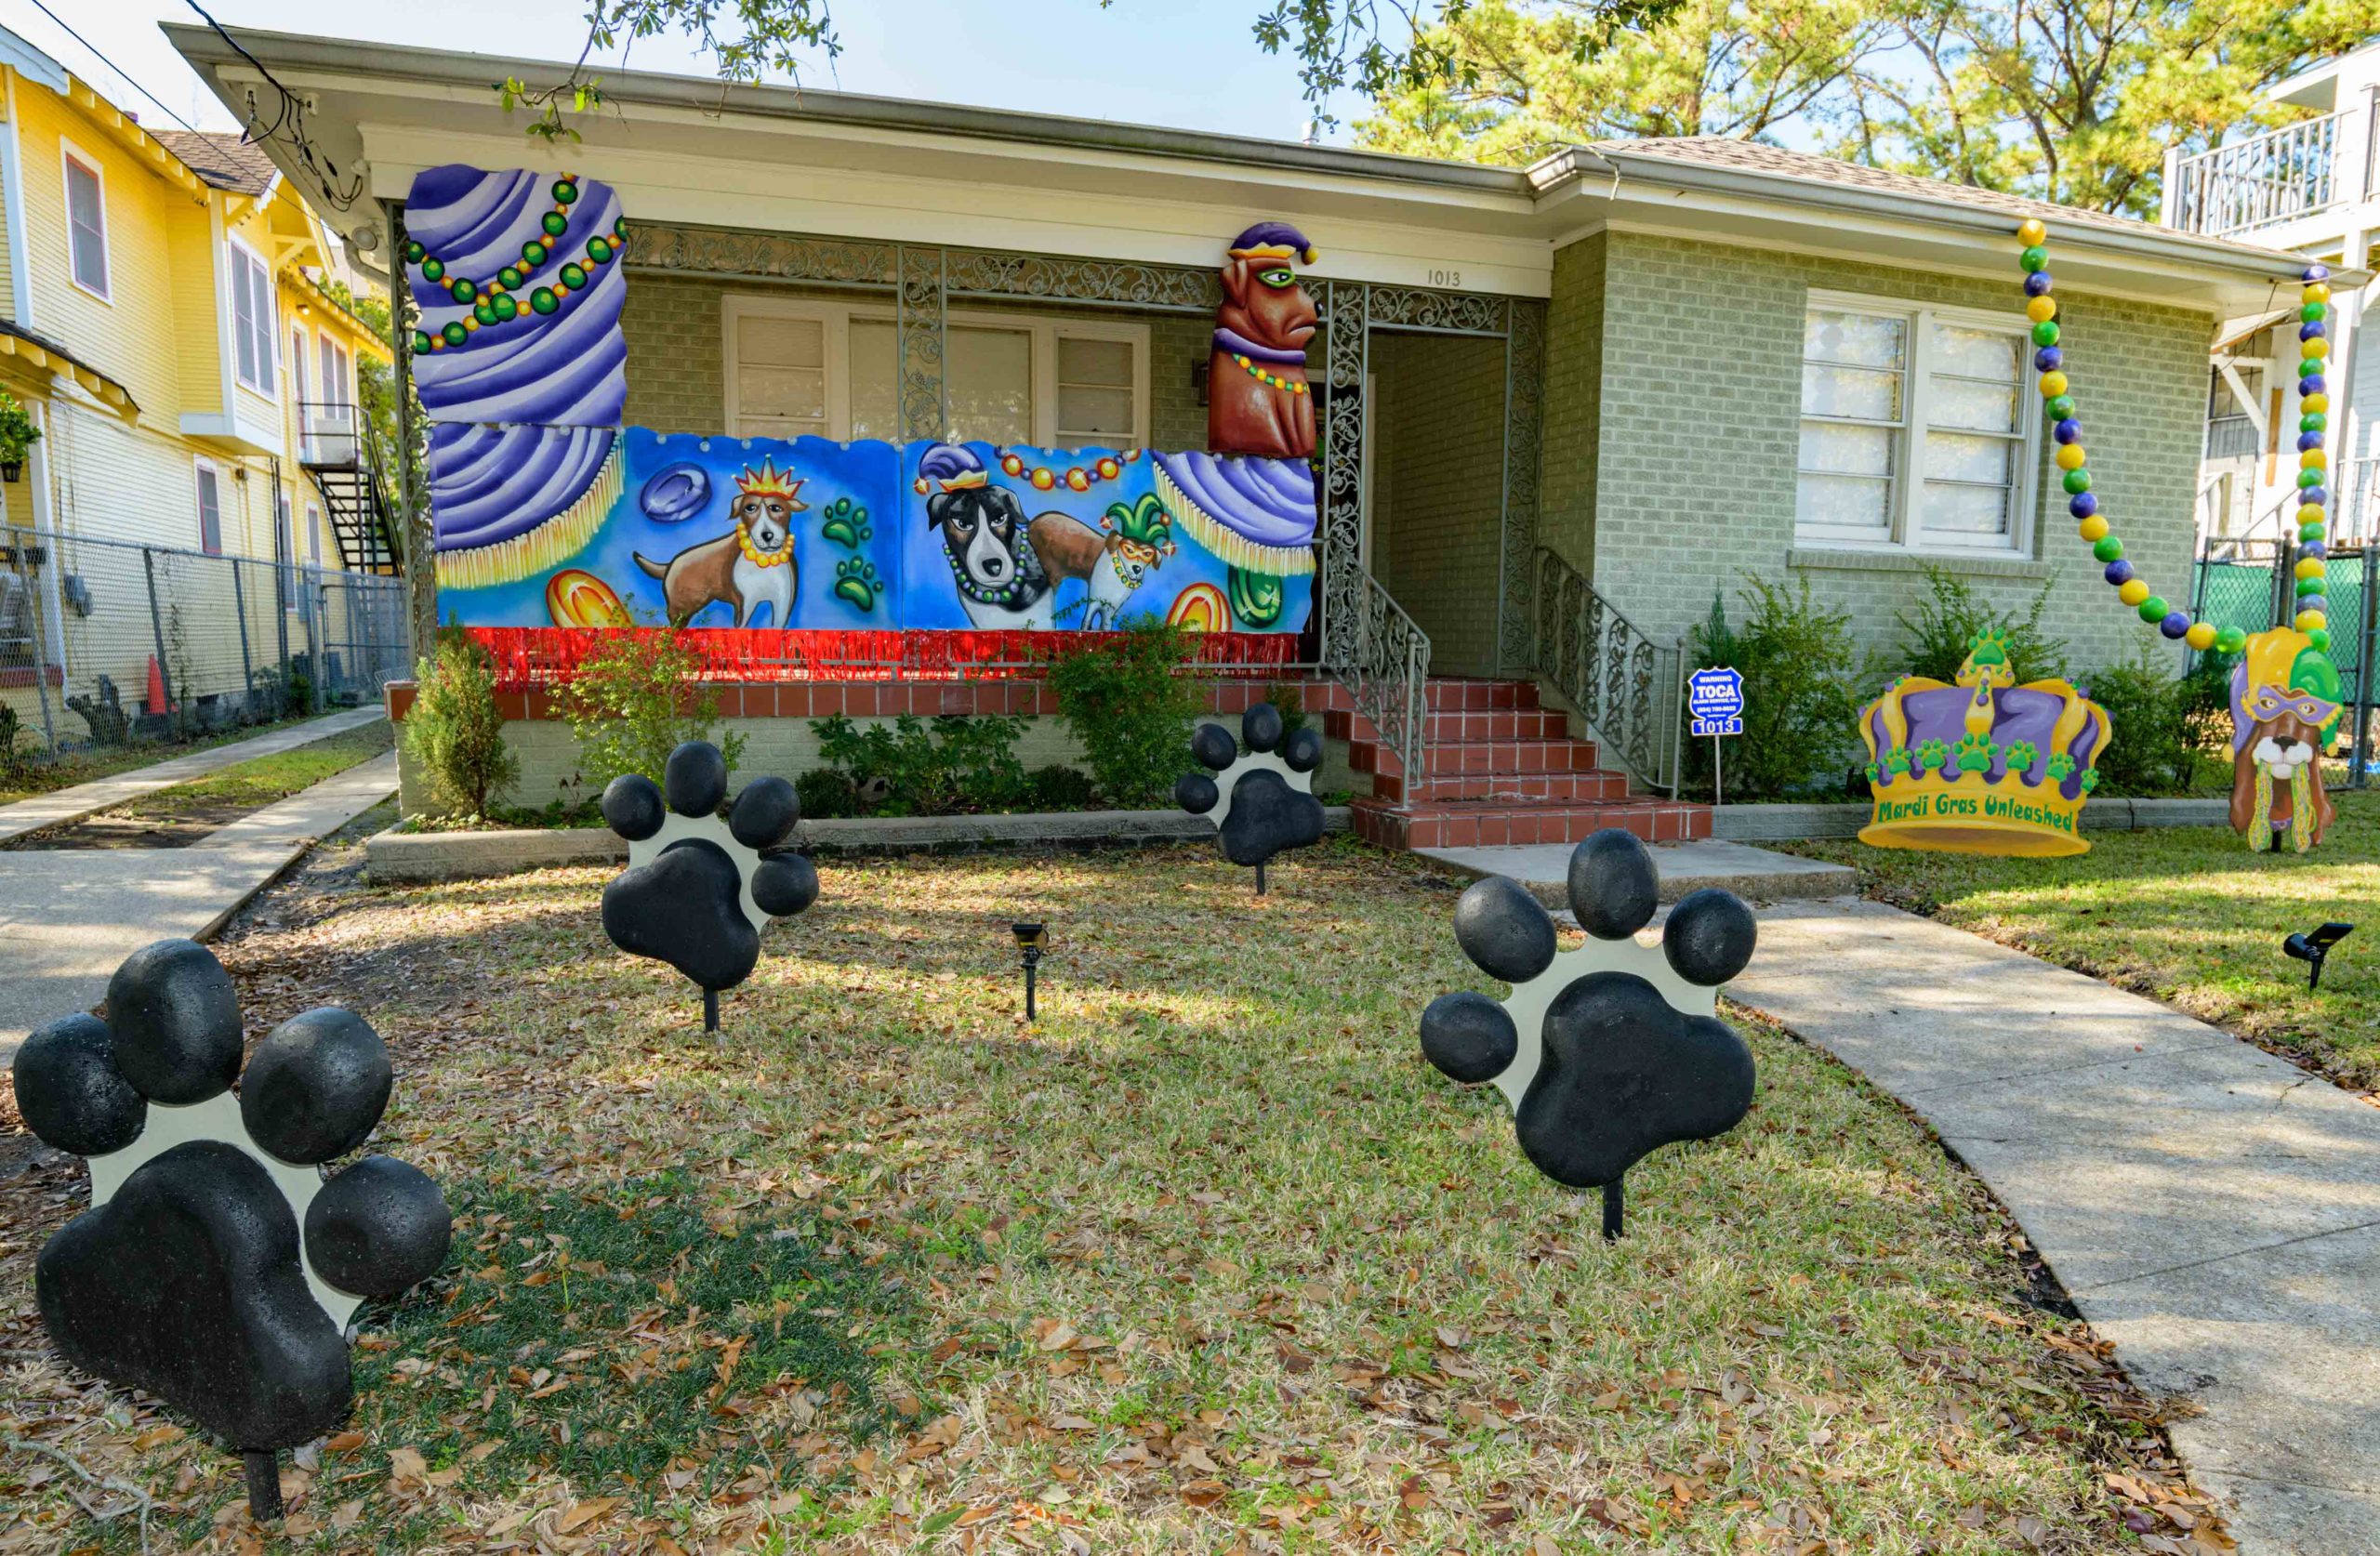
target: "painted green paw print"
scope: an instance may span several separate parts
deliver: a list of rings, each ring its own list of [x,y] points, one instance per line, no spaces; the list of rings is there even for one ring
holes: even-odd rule
[[[1998,748],[1987,734],[1970,732],[1960,739],[1954,752],[1958,772],[1987,772],[1998,754]]]
[[[2052,754],[2048,761],[2046,774],[2051,781],[2061,782],[2070,775],[2074,769],[2074,761],[2070,755],[2063,752]]]
[[[866,560],[854,558],[838,563],[832,591],[834,595],[848,601],[863,612],[872,612],[886,588],[872,563]]]
[[[2012,744],[2006,750],[2006,767],[2009,773],[2018,775],[2030,772],[2039,759],[2039,750],[2031,742],[2018,741]]]
[[[2091,769],[2082,774],[2079,786],[2081,792],[2086,795],[2090,793],[2096,788],[2098,779],[2098,774],[2096,769]]]
[[[826,538],[853,550],[872,537],[868,511],[864,506],[856,505],[847,496],[840,496],[826,508],[820,533]],[[839,579],[837,592],[841,593],[841,584]],[[862,609],[871,608],[864,603]]]
[[[1928,771],[1938,771],[1946,766],[1950,754],[1950,747],[1938,738],[1930,738],[1919,743],[1914,751],[1917,771],[1921,776]]]
[[[1908,773],[1911,766],[1911,754],[1906,747],[1896,747],[1886,753],[1884,763],[1886,771],[1896,776]]]
[[[1874,762],[1869,762],[1863,769],[1864,775],[1868,782],[1872,785],[1879,781],[1880,773],[1879,765]]]

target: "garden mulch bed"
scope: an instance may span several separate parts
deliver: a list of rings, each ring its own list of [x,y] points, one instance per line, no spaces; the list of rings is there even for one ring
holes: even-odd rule
[[[377,1144],[436,1174],[459,1214],[455,1256],[427,1288],[366,1311],[353,1427],[291,1464],[285,1549],[303,1550],[1734,1550],[1852,1553],[2208,1551],[2229,1546],[2101,1343],[2064,1312],[2003,1211],[1919,1128],[1847,1071],[1759,1022],[1743,1023],[1763,1069],[1752,1114],[1728,1138],[1653,1156],[1631,1175],[1631,1235],[1606,1246],[1592,1201],[1548,1185],[1520,1157],[1501,1101],[1453,1088],[1418,1054],[1417,1012],[1444,989],[1488,986],[1453,944],[1453,877],[1342,840],[1278,865],[1266,899],[1206,850],[826,864],[819,904],[771,931],[760,971],[726,999],[724,1041],[707,1040],[686,984],[611,950],[596,920],[602,869],[375,891],[338,847],[257,901],[225,940],[252,1033],[324,1000],[363,1010],[390,1042],[399,1088]],[[43,1152],[0,1180],[0,1428],[71,1457],[0,1457],[0,1548],[138,1549],[142,1497],[155,1549],[258,1549],[231,1459],[150,1407],[63,1371],[43,1339],[28,1286],[33,1250],[81,1201],[80,1164]],[[1041,1023],[1022,1022],[1011,921],[1051,924]]]

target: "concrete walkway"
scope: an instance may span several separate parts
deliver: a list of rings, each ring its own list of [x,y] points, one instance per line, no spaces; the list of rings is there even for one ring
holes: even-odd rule
[[[207,938],[253,896],[324,837],[394,793],[397,782],[396,756],[389,752],[241,818],[186,849],[0,851],[0,1062],[7,1059],[33,1027],[98,1004],[116,966],[133,950],[161,937]]]
[[[1660,901],[1672,902],[1703,887],[1721,886],[1754,902],[1836,896],[1856,889],[1856,873],[1845,866],[1761,849],[1739,842],[1713,839],[1695,842],[1656,845],[1651,849],[1660,879]],[[1551,908],[1567,909],[1567,870],[1576,844],[1544,844],[1499,847],[1419,850],[1415,851],[1474,877],[1496,875],[1514,877]]]
[[[1778,905],[1762,913],[1759,953],[1726,993],[1847,1062],[1923,1115],[2007,1205],[2087,1318],[2145,1390],[2190,1399],[2204,1412],[2172,1424],[2172,1438],[2201,1483],[2226,1500],[2244,1556],[2366,1556],[2380,1552],[2380,1109],[2213,1027],[2096,981],[1882,904],[1843,899]]]
[[[375,705],[305,721],[251,738],[206,749],[99,780],[0,806],[0,845],[42,829],[73,823],[154,792],[186,783],[244,761],[285,751],[384,719],[385,710]]]

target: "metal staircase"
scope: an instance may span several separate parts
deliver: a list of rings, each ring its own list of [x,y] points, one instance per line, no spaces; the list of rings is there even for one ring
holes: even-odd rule
[[[373,442],[361,434],[359,408],[344,402],[301,402],[298,406],[302,438],[299,462],[322,495],[325,513],[344,566],[350,570],[394,576],[405,571],[401,529]]]

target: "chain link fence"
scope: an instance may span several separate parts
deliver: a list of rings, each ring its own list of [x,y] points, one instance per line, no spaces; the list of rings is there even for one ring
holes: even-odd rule
[[[26,745],[54,750],[171,739],[377,700],[385,681],[410,674],[413,662],[403,579],[0,526],[0,695]]]

